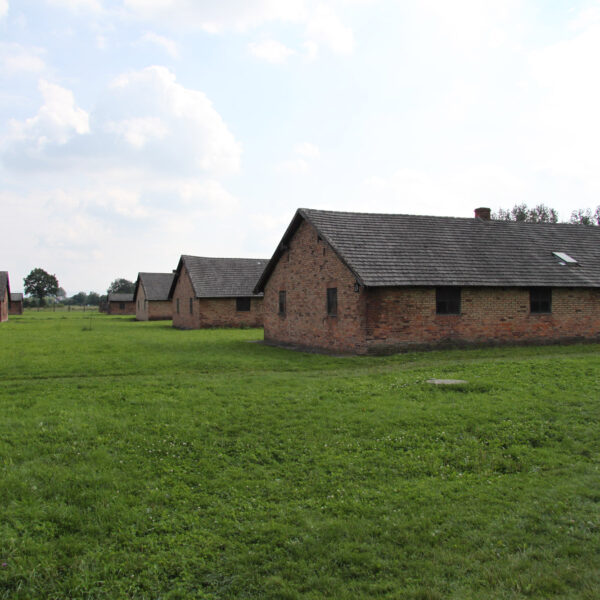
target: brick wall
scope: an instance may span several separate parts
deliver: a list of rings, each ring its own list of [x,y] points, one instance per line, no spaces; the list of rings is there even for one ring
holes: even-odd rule
[[[8,319],[8,293],[5,293],[4,298],[0,298],[0,322],[7,321]]]
[[[262,327],[262,298],[251,298],[250,311],[236,311],[236,298],[196,298],[193,289],[190,278],[184,265],[176,284],[173,295],[173,326],[182,329],[192,329],[218,327]],[[192,301],[192,310],[190,313],[190,297]],[[179,300],[179,311],[177,311],[177,300]]]
[[[10,315],[22,315],[23,313],[23,302],[21,301],[15,301],[10,303],[10,307],[8,313]]]
[[[413,346],[430,346],[456,344],[546,343],[550,342],[600,339],[600,289],[571,289],[553,288],[552,293],[552,312],[548,314],[534,314],[530,312],[529,290],[520,288],[461,288],[461,315],[436,315],[435,288],[374,288],[367,291],[367,343],[371,351],[382,351],[407,348]]]
[[[112,301],[108,303],[108,314],[115,315],[136,315],[136,306],[134,302],[120,302]],[[121,308],[121,304],[125,305]]]
[[[157,320],[168,320],[172,318],[173,306],[172,301],[147,301],[146,294],[143,285],[139,285],[136,300],[136,319],[140,321]]]
[[[304,221],[289,242],[289,249],[282,254],[265,288],[264,311],[265,341],[331,351],[352,353],[385,352],[421,347],[431,347],[455,344],[497,344],[542,343],[581,340],[600,340],[600,289],[553,289],[551,314],[534,314],[530,313],[529,290],[518,288],[463,288],[461,294],[461,315],[436,315],[436,289],[429,287],[401,288],[361,288],[358,293],[354,291],[355,278],[326,243],[318,240],[316,230]],[[337,287],[338,313],[336,317],[327,316],[326,297],[328,287]],[[278,315],[279,291],[286,291],[286,315]]]
[[[288,250],[283,253],[266,285],[263,311],[264,315],[265,341],[273,343],[281,343],[340,352],[366,352],[364,291],[354,292],[355,279],[352,274],[325,242],[318,239],[316,230],[308,223],[304,221],[290,241]],[[337,316],[327,316],[327,288],[337,288]],[[279,292],[286,290],[286,315],[278,314]]]
[[[148,320],[168,320],[172,319],[173,305],[172,301],[158,301],[148,301],[147,308]]]

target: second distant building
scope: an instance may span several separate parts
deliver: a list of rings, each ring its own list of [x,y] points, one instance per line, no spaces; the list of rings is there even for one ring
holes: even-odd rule
[[[140,272],[135,285],[134,298],[136,309],[136,319],[140,321],[157,320],[168,320],[172,318],[172,303],[169,298],[169,294],[174,278],[174,273],[154,273]]]
[[[267,263],[268,259],[222,258],[213,258],[182,255],[173,279],[169,296],[173,303],[173,326],[182,329],[190,329],[218,327],[263,327],[262,311],[263,293],[256,294],[253,290]]]

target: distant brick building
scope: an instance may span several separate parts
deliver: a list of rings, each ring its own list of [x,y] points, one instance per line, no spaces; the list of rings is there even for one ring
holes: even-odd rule
[[[363,214],[299,209],[254,290],[264,293],[263,316],[266,342],[330,351],[361,354],[397,351],[411,348],[469,344],[542,343],[581,340],[600,340],[600,227],[563,224],[543,224],[490,221],[490,209],[477,209],[475,219],[405,215]]]
[[[10,298],[10,289],[8,272],[4,271],[0,271],[0,322],[8,321]]]
[[[253,289],[268,261],[264,259],[224,258],[212,258],[183,255],[180,259],[169,295],[173,302],[173,326],[182,329],[191,329],[217,327],[262,327],[262,293],[254,293]]]
[[[136,319],[141,321],[154,320],[168,320],[172,319],[172,308],[173,302],[169,298],[169,294],[174,278],[174,273],[144,273],[140,272],[136,281],[133,299],[136,310]]]
[[[136,309],[132,293],[109,293],[107,301],[107,313],[113,315],[136,315]]]
[[[9,315],[22,315],[24,311],[23,304],[23,293],[11,293],[10,298]]]

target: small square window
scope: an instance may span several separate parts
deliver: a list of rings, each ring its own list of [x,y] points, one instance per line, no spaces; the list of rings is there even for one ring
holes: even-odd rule
[[[286,313],[286,291],[279,291],[279,296],[278,311],[280,315],[285,315]]]
[[[236,298],[236,311],[250,311],[251,307],[251,299],[248,297],[243,297],[241,298]]]
[[[460,314],[461,302],[461,287],[438,287],[436,290],[436,314]]]
[[[337,316],[337,288],[327,288],[327,316]]]
[[[532,288],[530,291],[530,313],[551,313],[552,299],[552,292],[551,288]]]

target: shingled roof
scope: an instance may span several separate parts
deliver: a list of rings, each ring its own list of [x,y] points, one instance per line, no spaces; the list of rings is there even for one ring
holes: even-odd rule
[[[7,271],[0,271],[0,300],[3,300],[6,292],[10,293],[10,289],[8,273]]]
[[[23,300],[23,293],[12,293],[11,292],[10,297],[11,302],[22,302]]]
[[[262,293],[254,293],[254,288],[269,259],[225,258],[213,258],[182,255],[180,259],[169,295],[172,298],[176,283],[184,264],[190,276],[194,292],[197,298],[244,297],[262,296]]]
[[[133,293],[108,293],[108,302],[133,302]]]
[[[327,242],[355,276],[360,285],[377,287],[388,286],[433,286],[600,287],[600,227],[564,224],[510,222],[463,218],[391,214],[357,213],[299,209],[256,286],[256,291],[262,291],[283,251],[304,219],[313,225],[321,238]],[[554,252],[566,253],[578,263],[567,264],[555,256]]]
[[[169,298],[169,294],[174,278],[174,273],[154,273],[140,272],[136,282],[133,298],[134,302],[137,298],[139,286],[143,286],[147,301],[167,301]]]

